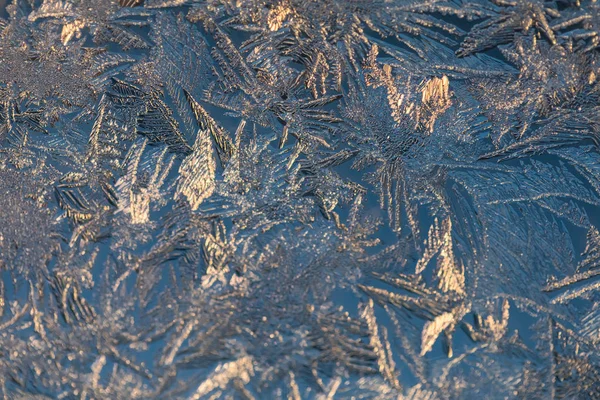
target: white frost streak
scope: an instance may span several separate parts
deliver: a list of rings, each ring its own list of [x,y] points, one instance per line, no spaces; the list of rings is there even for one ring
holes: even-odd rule
[[[193,148],[193,152],[184,160],[179,170],[180,176],[176,195],[176,199],[178,198],[185,197],[189,203],[192,210],[196,210],[203,201],[213,193],[215,186],[216,161],[213,152],[211,138],[209,132],[205,130],[199,130],[197,138]]]
[[[201,384],[199,386],[195,392],[189,399],[192,400],[198,400],[209,394],[211,392],[216,389],[225,389],[230,382],[235,379],[239,380],[245,384],[249,383],[251,378],[254,375],[253,360],[250,356],[245,356],[235,361],[219,365],[209,377]]]
[[[422,356],[431,351],[435,342],[439,336],[442,332],[453,324],[455,320],[455,316],[452,313],[448,312],[438,316],[432,321],[426,323],[423,329],[421,339],[421,351],[420,355]]]

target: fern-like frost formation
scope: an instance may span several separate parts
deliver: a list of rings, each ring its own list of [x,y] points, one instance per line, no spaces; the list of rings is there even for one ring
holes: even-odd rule
[[[600,6],[593,0],[8,0],[0,9],[0,399],[394,399],[417,400],[472,399],[600,399]]]

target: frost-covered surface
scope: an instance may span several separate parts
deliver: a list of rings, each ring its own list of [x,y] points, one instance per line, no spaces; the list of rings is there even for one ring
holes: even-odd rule
[[[1,10],[0,35],[0,395],[6,399],[302,399],[600,399],[600,6],[590,0],[14,0]]]

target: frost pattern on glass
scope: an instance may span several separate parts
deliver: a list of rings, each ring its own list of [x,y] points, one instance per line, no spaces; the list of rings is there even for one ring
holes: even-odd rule
[[[5,399],[448,399],[600,399],[600,5],[591,0],[11,0],[0,12],[0,394]]]

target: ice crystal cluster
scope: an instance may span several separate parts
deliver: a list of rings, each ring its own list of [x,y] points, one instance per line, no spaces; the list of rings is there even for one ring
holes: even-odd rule
[[[0,397],[7,399],[600,399],[600,4],[592,0],[10,0],[0,8]]]

